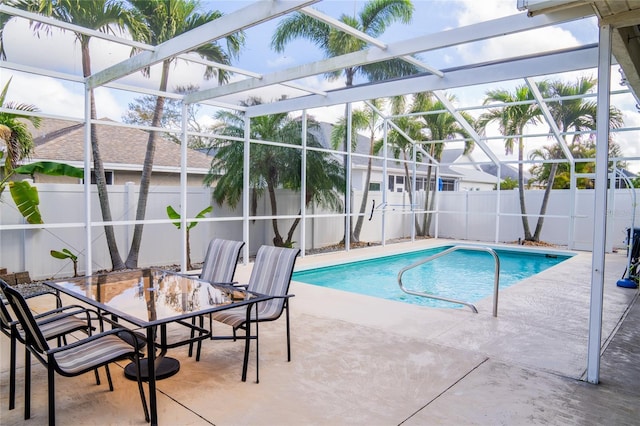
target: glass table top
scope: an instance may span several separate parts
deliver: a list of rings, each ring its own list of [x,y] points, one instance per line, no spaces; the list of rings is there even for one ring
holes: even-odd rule
[[[54,288],[92,304],[103,306],[107,311],[138,321],[132,321],[140,324],[192,316],[197,313],[202,313],[231,308],[229,305],[239,306],[269,298],[231,285],[209,283],[196,278],[161,269],[150,268],[138,270],[107,273],[46,283]]]

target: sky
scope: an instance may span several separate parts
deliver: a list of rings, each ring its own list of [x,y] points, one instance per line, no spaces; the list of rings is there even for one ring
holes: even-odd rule
[[[541,49],[556,49],[597,42],[597,24],[595,19],[585,19],[558,27],[546,28],[530,32],[419,55],[421,60],[438,69],[496,59],[516,51],[523,55]],[[382,42],[390,43],[518,13],[515,0],[416,0],[412,23],[408,25],[398,23],[390,26],[380,38]],[[8,61],[78,75],[82,74],[80,47],[71,33],[54,30],[49,34],[34,35],[27,21],[15,17],[5,28],[4,41]],[[4,69],[0,69],[0,83],[3,87],[12,78],[7,100],[36,105],[44,113],[82,118],[84,107],[82,85]],[[266,74],[323,58],[323,54],[308,41],[298,40],[288,44],[283,53],[274,53],[270,48],[271,37],[279,20],[273,20],[245,30],[246,44],[238,60],[233,62],[233,66],[254,72]],[[128,108],[128,104],[141,95],[101,87],[96,92],[98,116],[119,121]],[[129,57],[131,48],[92,38],[92,71],[97,71]],[[203,81],[201,66],[182,62],[171,70],[169,87],[194,83],[203,88],[215,85],[213,81]],[[482,104],[487,90],[497,87],[511,89],[524,81],[502,82],[497,86],[481,86],[447,91],[456,97],[455,105],[462,107]],[[362,0],[327,0],[311,6],[337,19],[343,14],[354,15],[366,2]],[[635,101],[631,95],[613,97],[612,103],[622,111],[627,126],[640,127],[640,115],[635,107]],[[637,131],[617,134],[614,138],[622,147],[627,156],[640,156]],[[249,5],[252,1],[201,1],[202,10],[217,9],[227,14]],[[314,76],[298,82],[315,89],[328,90],[344,87],[344,79],[329,81],[322,76]],[[137,73],[120,82],[156,89],[158,85],[159,67],[153,67],[151,80]],[[342,106],[309,111],[315,118],[322,121],[334,121],[345,111]],[[262,89],[259,94],[266,102],[284,95],[300,95],[277,86]],[[515,159],[504,155],[503,141],[489,141],[491,145],[501,159]],[[214,109],[205,106],[200,112],[203,123],[211,123]],[[561,76],[570,82],[583,75],[597,77],[594,70]],[[620,89],[617,66],[612,72],[612,90]],[[528,149],[534,149],[548,141],[532,140]],[[235,102],[241,99],[237,96],[229,100]],[[246,77],[234,76],[231,81]],[[631,169],[640,170],[640,163]]]

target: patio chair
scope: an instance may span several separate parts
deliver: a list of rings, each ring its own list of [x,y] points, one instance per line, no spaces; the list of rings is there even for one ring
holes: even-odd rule
[[[26,301],[22,295],[4,282],[0,282],[0,292],[4,295],[16,316],[24,333],[25,351],[25,406],[24,417],[26,421],[30,417],[31,369],[31,354],[48,369],[48,388],[49,425],[55,425],[55,373],[69,377],[77,376],[104,366],[105,368],[110,391],[114,390],[108,366],[109,363],[125,359],[132,359],[140,371],[140,348],[135,334],[104,317],[99,316],[100,330],[103,330],[103,320],[118,327],[68,344],[50,348],[44,333],[45,325],[38,322],[29,308]],[[137,381],[146,421],[150,421],[148,410],[140,376]],[[131,335],[127,337],[131,344],[119,337],[127,333]]]
[[[247,324],[246,308],[238,308],[217,312],[212,315],[214,320],[232,327],[234,339],[238,329],[247,330],[251,323],[277,320],[285,311],[286,321],[287,353],[287,360],[291,361],[290,336],[289,305],[289,298],[295,296],[288,293],[295,262],[300,250],[296,249],[283,248],[263,245],[258,250],[247,288],[247,290],[266,295],[273,296],[274,298],[257,304],[257,313],[252,309],[249,323]]]
[[[90,311],[78,305],[70,305],[62,307],[60,298],[54,293],[31,293],[27,298],[45,295],[55,295],[57,308],[34,316],[46,340],[58,339],[58,346],[63,340],[66,344],[66,335],[78,331],[91,332]],[[9,410],[15,409],[16,375],[16,357],[17,341],[25,345],[25,334],[18,321],[13,319],[6,305],[7,301],[3,300],[0,303],[0,331],[10,339],[9,389]],[[80,314],[87,317],[83,319],[75,315]],[[99,384],[99,377],[96,371],[96,379]],[[0,280],[3,284],[9,286],[6,282]]]
[[[241,249],[245,243],[241,241],[226,240],[215,238],[209,244],[202,269],[199,278],[212,283],[228,283],[232,281],[237,265]]]
[[[209,244],[202,269],[199,278],[211,283],[231,283],[233,279],[241,250],[245,243],[242,241],[229,240],[214,238]],[[200,360],[202,338],[198,342],[196,354],[196,361]],[[193,340],[189,346],[188,356],[192,357]],[[195,329],[191,328],[191,338],[194,339],[195,333]],[[211,330],[212,320],[209,315],[209,330]],[[201,329],[203,325],[203,318],[199,317]],[[192,325],[195,325],[195,317],[192,321]],[[211,335],[204,335],[204,339]]]

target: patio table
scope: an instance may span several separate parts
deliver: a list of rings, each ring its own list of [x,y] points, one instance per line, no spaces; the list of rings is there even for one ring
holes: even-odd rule
[[[116,321],[123,321],[133,326],[128,328],[146,330],[147,353],[145,366],[141,368],[143,377],[148,380],[151,421],[152,426],[157,424],[156,380],[169,377],[179,371],[179,361],[165,356],[169,349],[211,336],[210,331],[196,325],[194,319],[210,313],[243,306],[247,306],[247,321],[251,310],[259,302],[271,299],[272,297],[248,291],[246,289],[227,284],[209,283],[194,277],[156,268],[100,274],[56,281],[47,281],[46,284],[58,292],[66,294],[111,315]],[[168,342],[167,325],[171,323],[178,323],[198,333],[196,337],[193,332],[189,337],[176,342]],[[242,375],[242,381],[246,381],[249,352],[249,343],[251,339],[258,339],[258,331],[256,326],[255,337],[247,329]],[[135,365],[131,364],[125,368],[125,376],[136,379]],[[256,344],[256,362],[258,356]],[[160,351],[156,355],[156,347]]]

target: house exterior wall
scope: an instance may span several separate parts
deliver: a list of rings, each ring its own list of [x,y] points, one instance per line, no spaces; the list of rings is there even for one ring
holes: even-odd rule
[[[475,180],[471,178],[462,175],[455,177],[447,176],[446,179],[455,179],[456,183],[456,191],[492,191],[495,187],[495,182],[490,182]],[[360,191],[364,191],[364,186],[366,174],[366,169],[358,169],[352,169],[352,185],[355,190]],[[382,188],[387,187],[388,183],[387,181],[383,181],[383,171],[378,169],[373,169],[371,174],[370,183],[380,183]],[[404,170],[396,169],[391,169],[387,171],[388,176],[399,176],[404,178],[405,174]],[[417,177],[425,177],[426,173],[417,172]],[[406,189],[406,183],[402,186]]]

